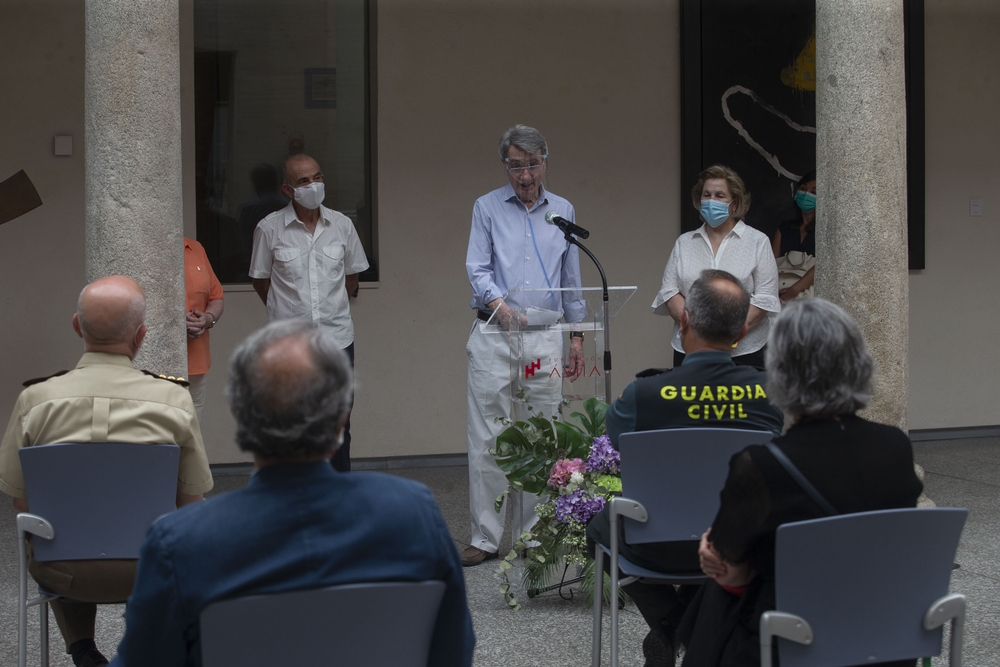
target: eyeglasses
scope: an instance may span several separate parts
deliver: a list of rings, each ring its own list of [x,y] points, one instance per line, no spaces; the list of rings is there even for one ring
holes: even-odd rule
[[[541,161],[532,160],[527,165],[520,161],[514,160],[510,158],[503,158],[507,169],[513,176],[518,176],[527,171],[530,175],[535,175],[539,173],[544,165],[544,160],[547,159],[547,155],[541,155]]]

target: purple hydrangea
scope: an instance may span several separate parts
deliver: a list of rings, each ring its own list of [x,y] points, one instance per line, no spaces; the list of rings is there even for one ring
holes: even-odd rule
[[[611,444],[608,436],[604,435],[595,439],[592,445],[588,459],[586,463],[586,471],[602,474],[608,474],[617,475],[620,471],[620,454]]]
[[[555,508],[556,518],[563,523],[569,523],[572,519],[586,524],[591,518],[602,510],[605,504],[605,498],[598,496],[593,496],[582,489],[578,489],[572,493],[559,496],[555,501]]]

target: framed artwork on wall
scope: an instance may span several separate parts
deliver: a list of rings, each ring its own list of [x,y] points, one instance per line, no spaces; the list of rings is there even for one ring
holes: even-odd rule
[[[682,0],[682,176],[681,231],[693,230],[702,224],[687,195],[702,168],[719,162],[737,170],[752,194],[752,205],[745,222],[771,236],[778,225],[796,214],[792,198],[798,178],[815,168],[816,106],[815,79],[815,0]],[[925,182],[924,177],[924,0],[904,0],[904,28],[907,123],[907,164],[909,269],[924,269]]]
[[[337,104],[336,85],[336,68],[305,68],[304,72],[305,80],[305,107],[311,109],[325,109],[336,108]]]

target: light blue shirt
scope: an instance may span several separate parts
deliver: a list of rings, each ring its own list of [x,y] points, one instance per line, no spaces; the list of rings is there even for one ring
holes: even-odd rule
[[[570,221],[574,221],[574,208],[567,200],[540,188],[539,198],[529,210],[519,199],[509,184],[479,198],[474,206],[466,266],[472,290],[471,308],[489,310],[486,304],[502,296],[509,307],[520,308],[534,306],[563,311],[566,322],[579,322],[586,316],[586,306],[580,292],[554,292],[560,288],[581,287],[578,248],[566,241],[560,228],[545,221],[545,216],[550,210]],[[534,294],[523,292],[508,295],[511,290],[541,290]]]

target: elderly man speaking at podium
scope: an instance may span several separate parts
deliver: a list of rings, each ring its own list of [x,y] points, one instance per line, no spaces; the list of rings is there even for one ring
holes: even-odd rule
[[[574,208],[567,200],[547,191],[542,184],[547,168],[548,146],[543,136],[534,128],[516,124],[503,134],[498,150],[509,184],[479,198],[474,206],[466,266],[473,293],[470,306],[478,312],[468,343],[468,444],[470,487],[471,544],[462,554],[463,566],[473,566],[496,557],[505,519],[494,508],[494,501],[506,488],[507,480],[489,452],[504,425],[496,419],[510,417],[512,352],[510,336],[488,332],[489,327],[510,330],[515,311],[538,313],[542,320],[547,313],[573,323],[583,320],[587,309],[579,293],[557,291],[581,286],[578,251],[555,225],[546,223],[546,214],[552,212],[571,222],[574,218]],[[565,375],[574,379],[584,371],[583,332],[573,332],[568,353],[563,355],[561,335],[534,335],[533,340],[538,346],[531,357],[566,357]],[[552,416],[561,400],[561,379],[536,376],[530,384],[531,402],[537,415]],[[537,520],[533,510],[535,496],[513,493],[512,498],[515,537]]]

